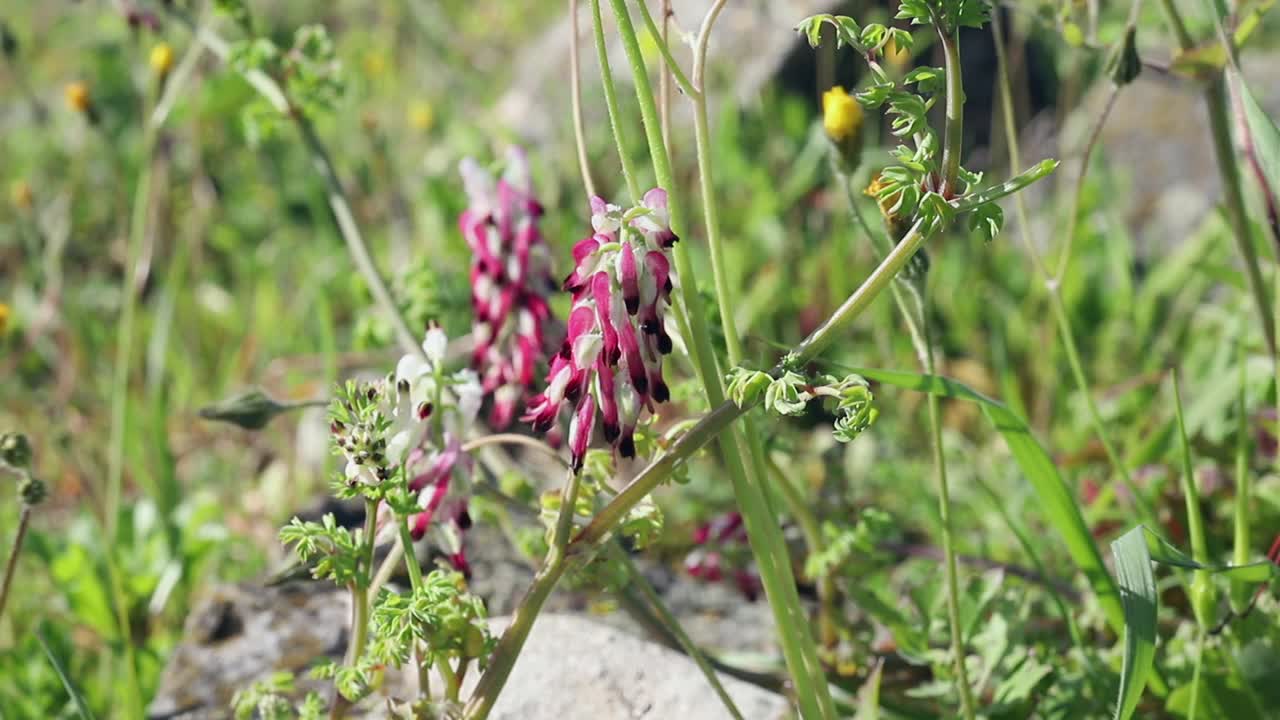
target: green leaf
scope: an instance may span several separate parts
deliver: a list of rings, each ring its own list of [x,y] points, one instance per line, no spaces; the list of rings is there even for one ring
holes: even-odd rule
[[[1242,144],[1250,161],[1255,179],[1259,183],[1270,214],[1269,221],[1275,226],[1280,220],[1280,181],[1280,129],[1253,96],[1235,68],[1228,68],[1227,77],[1238,122],[1236,126],[1243,129]]]
[[[81,720],[93,720],[94,716],[88,707],[84,699],[73,684],[62,663],[50,648],[43,635],[42,627],[37,627],[34,634],[36,639],[68,694],[76,706],[77,714]]]
[[[1000,234],[1004,220],[1003,209],[996,203],[992,202],[980,206],[969,215],[968,222],[970,231],[990,243]]]
[[[1105,565],[1073,495],[1062,479],[1048,454],[1033,436],[1024,421],[1005,406],[956,381],[943,377],[880,369],[850,368],[867,379],[902,388],[977,403],[994,428],[1001,434],[1019,466],[1031,484],[1047,519],[1060,536],[1077,567],[1085,576],[1110,624],[1118,633],[1124,626],[1124,617],[1117,588]]]
[[[1120,691],[1114,716],[1115,720],[1127,720],[1132,716],[1144,689],[1154,661],[1158,599],[1148,546],[1144,533],[1145,529],[1141,526],[1131,530],[1112,543],[1125,618],[1123,662],[1120,681]]]
[[[853,720],[879,720],[880,716],[879,709],[880,705],[879,701],[881,681],[883,668],[883,662],[878,662],[858,692],[858,707]]]

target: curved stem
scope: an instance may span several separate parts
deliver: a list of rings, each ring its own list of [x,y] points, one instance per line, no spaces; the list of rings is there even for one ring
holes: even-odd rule
[[[328,151],[300,109],[293,107],[284,91],[276,81],[261,71],[251,69],[242,73],[242,77],[276,110],[294,121],[312,158],[313,164],[325,182],[328,201],[340,233],[357,268],[362,275],[375,301],[391,323],[399,343],[405,352],[423,353],[416,335],[412,331],[392,296],[387,284],[374,262],[356,223],[344,190]],[[209,28],[197,24],[187,15],[176,9],[170,4],[164,4],[165,10],[187,26],[199,42],[203,44],[224,63],[230,55],[230,46]]]
[[[746,454],[738,432],[731,430],[719,438],[722,458],[731,479],[764,588],[777,623],[780,644],[793,681],[802,716],[808,719],[835,718],[835,711],[823,670],[799,598],[785,541],[763,489],[764,477],[759,443],[752,443]],[[624,0],[611,0],[622,43],[629,61],[658,185],[667,190],[672,229],[681,236],[686,226],[682,195],[675,186],[670,155],[662,136],[656,105],[639,43]],[[678,243],[673,252],[681,285],[683,307],[694,341],[690,351],[710,405],[715,406],[724,402],[723,380],[709,336],[686,243]],[[713,6],[709,21],[719,11]],[[709,31],[711,22],[704,22],[704,30]],[[722,316],[731,309],[721,306]]]
[[[1029,215],[1022,194],[1015,194],[1014,199],[1020,238],[1045,286],[1050,306],[1078,393],[1083,396],[1090,425],[1103,447],[1111,466],[1131,495],[1138,510],[1138,521],[1152,525],[1153,514],[1132,479],[1101,417],[1075,343],[1071,321],[1061,297],[1060,286],[1070,261],[1069,253],[1064,252],[1058,270],[1059,274],[1056,279],[1044,262],[1030,235]],[[1017,128],[1008,80],[1007,55],[998,13],[992,13],[992,29],[997,61],[998,82],[1004,125],[1011,163],[1017,168],[1020,158]],[[1090,152],[1087,146],[1078,182],[1083,182]],[[1100,122],[1091,135],[1099,135]]]
[[[630,584],[638,589],[658,619],[672,635],[680,647],[694,662],[707,680],[725,708],[735,720],[743,720],[743,715],[719,679],[718,675],[705,654],[691,639],[653,586],[628,555],[627,555],[616,542],[608,545],[607,550],[612,558],[624,566],[630,578]]]
[[[567,469],[570,467],[568,462],[554,449],[545,443],[529,436],[512,433],[497,433],[477,438],[461,445],[461,451],[468,453],[489,445],[518,445],[532,449],[557,462]]]
[[[32,507],[24,503],[21,510],[15,538],[7,560],[2,584],[0,584],[0,619],[2,619],[7,603],[9,592],[21,551],[30,522],[33,511]]]
[[[579,6],[578,0],[568,0],[571,33],[570,44],[571,100],[575,140],[581,177],[588,196],[597,195],[594,182],[591,175],[585,136],[581,92],[578,10]]]

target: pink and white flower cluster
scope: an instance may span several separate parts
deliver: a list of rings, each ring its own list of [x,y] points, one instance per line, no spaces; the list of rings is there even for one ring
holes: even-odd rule
[[[694,542],[697,547],[686,557],[684,565],[686,572],[696,579],[708,582],[720,582],[728,577],[743,596],[750,601],[755,601],[761,593],[762,583],[758,573],[751,564],[747,533],[740,513],[734,511],[719,516],[699,526],[694,532]]]
[[[523,150],[513,147],[509,152],[503,176],[495,181],[494,176],[469,157],[461,162],[460,170],[470,205],[460,216],[459,225],[472,254],[471,274],[474,350],[471,364],[481,374],[484,391],[494,397],[489,424],[498,431],[508,426],[533,384],[537,363],[544,353],[546,328],[551,313],[546,298],[555,288],[548,249],[538,225],[544,210],[534,197],[528,164]]]
[[[580,469],[598,413],[605,438],[624,458],[635,455],[634,431],[641,411],[670,398],[662,372],[662,356],[672,351],[672,340],[664,324],[674,279],[669,253],[677,238],[670,228],[666,191],[656,187],[645,194],[641,204],[626,211],[595,196],[591,200],[593,233],[573,247],[574,268],[563,284],[574,297],[567,325],[568,335],[559,353],[551,360],[546,391],[531,400],[524,418],[542,432],[554,427],[562,407],[575,407],[568,441],[575,469]]]

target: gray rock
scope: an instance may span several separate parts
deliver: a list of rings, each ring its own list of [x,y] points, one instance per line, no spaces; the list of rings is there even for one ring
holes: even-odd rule
[[[350,607],[347,594],[317,582],[297,582],[277,587],[227,586],[216,588],[188,619],[184,640],[172,654],[148,717],[196,720],[231,717],[229,704],[235,692],[282,669],[296,673],[301,691],[329,692],[324,684],[305,678],[305,670],[320,658],[340,658],[347,641]],[[596,720],[602,718],[720,718],[729,716],[692,661],[679,653],[578,615],[544,613],[538,620],[491,717],[513,720]],[[788,709],[784,698],[749,683],[722,675],[721,679],[747,718],[765,720],[783,717]],[[352,717],[387,717],[386,699],[410,697],[415,686],[406,672],[389,673],[381,689],[352,712]],[[500,632],[507,620],[499,617],[493,621],[495,632]],[[475,684],[474,673],[463,695]]]
[[[491,716],[496,720],[663,720],[672,719],[695,720],[726,718],[730,717],[692,661],[680,654],[578,616],[568,615],[540,616]],[[721,680],[745,717],[754,720],[773,720],[788,716],[787,702],[781,697],[750,684],[722,675]]]
[[[1090,172],[1110,170],[1122,189],[1108,198],[1107,210],[1134,231],[1140,253],[1158,252],[1182,240],[1197,227],[1221,199],[1222,194],[1205,104],[1199,87],[1188,81],[1147,71],[1121,91],[1101,134]],[[1110,83],[1100,83],[1066,119],[1059,133],[1031,128],[1023,155],[1027,163],[1048,155],[1065,161],[1055,180],[1056,192],[1037,185],[1034,195],[1043,198],[1049,193],[1060,199],[1068,196],[1059,194],[1074,181],[1079,169],[1080,154],[1110,92]],[[1244,55],[1243,74],[1262,105],[1273,116],[1280,115],[1280,55],[1270,51]]]

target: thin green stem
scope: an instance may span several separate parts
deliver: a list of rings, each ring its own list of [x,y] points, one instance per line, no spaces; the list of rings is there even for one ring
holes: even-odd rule
[[[691,98],[699,96],[699,89],[692,84],[672,55],[664,33],[657,25],[648,8],[646,0],[639,0],[635,3],[639,8],[647,31],[657,46],[671,77],[673,77],[683,93]],[[667,17],[664,11],[664,27]]]
[[[769,457],[767,464],[789,512],[799,525],[809,556],[814,556],[824,551],[825,545],[817,518],[809,509],[802,494],[773,459]],[[836,606],[835,587],[829,574],[825,573],[810,579],[816,584],[818,599],[818,611],[819,641],[822,648],[829,650],[834,649],[839,640],[835,621]]]
[[[580,553],[599,546],[631,509],[671,475],[673,470],[716,437],[735,420],[756,406],[752,403],[741,407],[731,402],[724,402],[717,405],[675,442],[668,451],[650,463],[603,508],[595,516],[574,542],[570,553]],[[890,282],[920,247],[927,237],[921,231],[922,222],[918,222],[836,312],[779,363],[774,372],[779,373],[785,368],[801,367],[814,359],[889,286]]]
[[[423,588],[423,578],[420,564],[415,553],[408,515],[398,517],[399,531],[399,538],[406,569],[410,578],[410,583],[415,593],[420,592]]]
[[[465,453],[470,453],[480,448],[491,445],[517,445],[531,449],[555,461],[567,469],[570,464],[557,451],[544,442],[532,437],[511,433],[496,433],[490,435],[486,435],[462,444],[461,451]]]
[[[1272,321],[1271,305],[1261,271],[1245,206],[1236,154],[1231,135],[1231,118],[1224,73],[1219,72],[1205,88],[1203,96],[1210,121],[1210,128],[1220,180],[1223,186],[1225,214],[1239,252],[1245,264],[1247,280],[1261,321],[1268,349],[1273,359],[1277,359],[1276,329]],[[1181,50],[1185,52],[1194,49],[1195,41],[1190,35],[1173,0],[1161,0],[1161,6],[1168,22],[1174,32]],[[1234,58],[1234,50],[1229,40],[1226,44],[1230,58]]]
[[[786,543],[763,490],[764,474],[758,451],[744,454],[740,434],[732,429],[719,437],[722,458],[729,473],[766,594],[775,617],[784,657],[794,682],[802,716],[808,719],[835,718],[835,710],[816,648],[800,603]],[[672,229],[681,236],[687,227],[682,195],[676,187],[670,156],[661,131],[661,125],[643,57],[625,0],[611,0],[623,46],[630,65],[657,184],[667,190]],[[673,253],[681,286],[684,313],[693,337],[691,353],[710,406],[724,403],[723,380],[708,332],[686,243],[678,243]],[[723,2],[716,2],[704,21],[699,43],[703,50],[695,49],[695,77],[699,77],[697,58],[704,56],[707,37]],[[721,306],[722,317],[732,310]]]
[[[633,202],[638,202],[641,194],[639,185],[628,154],[628,147],[622,125],[623,121],[618,102],[616,86],[608,57],[608,50],[604,34],[600,0],[590,0],[593,22],[593,31],[602,84],[612,132],[627,190]]]
[[[1247,564],[1251,556],[1250,539],[1251,521],[1250,517],[1251,477],[1248,465],[1249,436],[1246,397],[1246,366],[1243,347],[1237,354],[1241,369],[1241,383],[1237,403],[1237,441],[1235,455],[1235,470],[1236,490],[1234,508],[1233,563],[1237,565]],[[1251,592],[1251,585],[1234,580],[1231,584],[1232,608],[1238,612],[1246,608]]]
[[[543,564],[513,615],[510,624],[504,632],[489,660],[489,665],[466,705],[464,712],[465,720],[484,720],[491,711],[511,672],[538,615],[546,600],[567,568],[568,549],[580,482],[580,475],[570,470],[561,494],[561,503],[551,543]]]
[[[1105,426],[1088,381],[1071,329],[1070,321],[1058,287],[1050,284],[1048,293],[1050,305],[1077,389],[1084,400],[1088,418],[1110,463],[1131,496],[1141,521],[1151,527],[1157,527],[1154,512],[1145,497],[1140,493]]]
[[[129,380],[132,356],[137,300],[137,271],[147,234],[147,223],[150,212],[153,165],[157,129],[144,122],[143,133],[143,147],[130,218],[128,242],[121,293],[121,309],[112,381],[111,414],[106,493],[103,523],[107,546],[105,554],[106,566],[115,612],[117,626],[125,656],[125,667],[127,684],[126,708],[141,713],[143,703],[135,658],[127,595],[115,556],[115,538],[122,497],[125,447],[129,416]]]
[[[652,585],[627,554],[615,543],[608,543],[607,550],[612,558],[624,566],[630,579],[630,585],[638,589],[648,603],[660,622],[664,625],[687,655],[693,660],[730,715],[737,720],[743,720],[743,716],[723,685],[707,657],[688,635]]]
[[[951,648],[956,676],[955,682],[960,698],[963,715],[967,720],[975,720],[974,702],[968,678],[959,606],[959,581],[952,522],[948,480],[943,442],[938,397],[930,392],[927,401],[932,454],[938,486],[938,504],[941,528],[941,538],[944,555],[947,590],[947,608],[951,639]],[[930,324],[926,313],[922,321],[925,329],[926,362],[925,371],[928,375],[936,375],[936,364]]]
[[[1084,399],[1090,425],[1101,443],[1114,472],[1118,475],[1139,509],[1139,520],[1153,527],[1154,516],[1144,498],[1140,495],[1103,422],[1074,340],[1074,332],[1060,292],[1062,273],[1066,272],[1070,259],[1069,254],[1064,254],[1059,265],[1059,275],[1056,279],[1044,262],[1031,237],[1029,215],[1025,202],[1020,194],[1014,194],[1014,200],[1021,240],[1045,286],[1050,306],[1077,390]],[[1014,167],[1019,167],[1020,156],[1015,115],[1009,86],[1006,50],[998,13],[993,13],[992,20],[993,39],[997,58],[998,83],[1010,160]],[[1083,182],[1089,153],[1087,148],[1077,183]]]
[[[1207,630],[1201,626],[1197,634],[1193,677],[1191,682],[1190,699],[1187,716],[1187,720],[1195,720],[1198,714],[1203,659],[1207,637]]]
[[[949,197],[957,192],[958,188],[957,180],[963,146],[963,106],[965,101],[960,64],[959,33],[943,33],[935,18],[944,55],[944,63],[946,82],[946,91],[944,138],[942,165],[942,196]]]
[[[391,323],[399,344],[405,352],[423,353],[417,337],[411,330],[393,297],[385,280],[374,262],[356,222],[344,189],[328,152],[310,122],[300,110],[292,105],[284,91],[276,81],[261,71],[250,69],[242,73],[245,80],[276,110],[294,121],[311,156],[312,162],[325,184],[327,198],[339,231],[358,270],[362,275],[375,301]],[[198,41],[206,46],[220,60],[226,63],[231,51],[230,46],[212,30],[195,22],[192,17],[166,3],[164,9],[189,28]]]
[[[580,171],[585,190],[590,197],[597,194],[591,173],[585,137],[581,92],[579,34],[578,16],[579,0],[568,0],[570,23],[570,64],[571,102],[575,140]]]
[[[24,503],[21,508],[16,534],[5,567],[3,581],[0,585],[0,620],[4,614],[10,589],[33,512],[33,508],[29,505]]]

